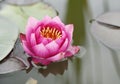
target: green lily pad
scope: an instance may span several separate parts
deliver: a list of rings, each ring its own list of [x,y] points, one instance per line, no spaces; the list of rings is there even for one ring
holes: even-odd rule
[[[43,17],[47,15],[53,17],[57,15],[57,13],[55,9],[54,9],[50,6],[49,5],[42,2],[39,2],[39,3],[28,5],[24,6],[26,5],[23,6],[11,5],[10,4],[5,6],[0,12],[0,15],[2,15],[10,19],[18,25],[20,29],[19,29],[21,33],[24,33],[25,31],[25,26],[27,22],[27,19],[31,16],[32,16],[41,20]]]
[[[44,3],[37,3],[37,4],[30,6],[23,6],[22,8],[24,12],[25,10],[26,15],[32,16],[36,18],[41,19],[45,16],[48,15],[52,17],[56,16],[57,14],[56,10],[54,9],[50,6]]]
[[[14,24],[10,21],[7,19],[0,16],[0,61],[4,59],[10,52],[13,48],[14,47],[14,43],[15,43],[18,36],[18,27],[14,26],[16,25]]]

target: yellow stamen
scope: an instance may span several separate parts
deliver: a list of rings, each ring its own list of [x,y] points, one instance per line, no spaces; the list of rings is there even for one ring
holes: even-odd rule
[[[63,37],[62,36],[61,31],[57,30],[59,29],[54,28],[46,27],[48,28],[43,28],[40,32],[41,36],[45,37],[46,38],[50,38],[54,40],[55,39]]]

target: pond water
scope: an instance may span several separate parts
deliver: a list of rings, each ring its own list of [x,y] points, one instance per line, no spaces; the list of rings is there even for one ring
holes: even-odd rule
[[[25,84],[29,78],[33,78],[38,81],[38,84],[42,84],[40,83],[45,84],[75,84],[73,83],[78,84],[80,84],[80,66],[78,67],[76,67],[77,64],[80,65],[80,62],[77,58],[72,61],[68,60],[70,61],[66,61],[59,63],[54,64],[49,66],[48,69],[42,70],[43,69],[39,70],[34,68],[33,70],[28,73],[24,72],[26,71],[21,71],[9,74],[4,75],[0,75],[0,83],[3,84],[10,84],[8,83],[15,84]]]

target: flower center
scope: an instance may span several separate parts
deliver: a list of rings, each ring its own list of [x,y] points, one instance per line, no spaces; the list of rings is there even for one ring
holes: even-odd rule
[[[62,35],[61,31],[57,30],[59,29],[54,28],[46,27],[48,28],[43,28],[40,32],[41,35],[46,38],[50,38],[54,40],[58,38],[62,37]]]

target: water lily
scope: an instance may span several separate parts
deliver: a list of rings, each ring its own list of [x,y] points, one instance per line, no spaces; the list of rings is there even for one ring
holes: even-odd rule
[[[70,24],[66,25],[62,22],[58,16],[52,18],[48,16],[47,16],[42,20],[38,20],[33,17],[30,17],[27,24],[26,29],[26,30],[25,34],[20,33],[20,37],[22,44],[22,45],[26,53],[31,57],[33,62],[36,64],[41,63],[39,64],[46,65],[47,65],[53,62],[59,61],[65,58],[70,57],[77,53],[80,49],[79,46],[73,46],[71,45],[72,43],[73,28],[73,24]]]

